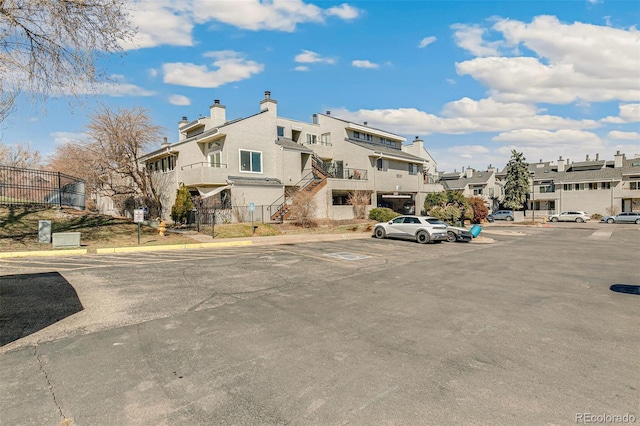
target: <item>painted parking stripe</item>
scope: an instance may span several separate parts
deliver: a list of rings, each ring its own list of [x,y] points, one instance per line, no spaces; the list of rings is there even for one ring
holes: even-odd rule
[[[595,231],[588,237],[591,239],[597,239],[601,240],[608,239],[612,236],[612,231]]]

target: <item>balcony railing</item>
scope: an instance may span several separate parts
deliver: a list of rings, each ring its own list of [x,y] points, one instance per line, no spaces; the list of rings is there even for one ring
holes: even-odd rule
[[[181,167],[181,170],[189,169],[206,167],[217,168],[227,168],[227,165],[223,163],[197,162],[199,163],[194,163],[187,165]]]
[[[367,180],[367,169],[343,168],[341,172],[338,170],[332,170],[331,173],[334,178],[339,179]]]

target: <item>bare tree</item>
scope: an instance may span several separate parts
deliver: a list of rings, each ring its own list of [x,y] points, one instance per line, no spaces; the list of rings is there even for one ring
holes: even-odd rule
[[[162,128],[153,123],[145,110],[137,107],[115,111],[103,106],[98,112],[91,116],[87,130],[88,140],[82,142],[66,144],[58,147],[52,156],[49,165],[50,169],[66,173],[84,179],[88,192],[110,197],[122,207],[129,198],[152,199],[161,210],[164,199],[161,185],[166,185],[168,181],[156,177],[140,160],[140,156],[161,139]]]
[[[39,151],[31,148],[29,144],[10,146],[0,143],[0,164],[2,165],[25,168],[41,168],[43,159]]]
[[[10,112],[18,93],[27,91],[33,101],[42,101],[50,96],[59,94],[76,96],[87,93],[90,86],[98,82],[107,80],[105,74],[98,67],[99,58],[122,51],[122,43],[131,40],[135,33],[128,18],[127,0],[0,0],[0,121]]]
[[[366,213],[367,208],[371,203],[371,196],[372,192],[364,190],[355,190],[350,192],[348,196],[348,204],[353,206],[354,217],[357,219],[365,219],[367,211]]]

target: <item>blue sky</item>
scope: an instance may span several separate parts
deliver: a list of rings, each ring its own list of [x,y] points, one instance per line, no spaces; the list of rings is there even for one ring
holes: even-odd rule
[[[98,95],[83,97],[79,102],[63,98],[51,99],[46,105],[46,114],[22,104],[2,125],[0,139],[5,145],[26,144],[46,154],[65,141],[82,139],[90,115],[99,103],[115,107],[141,107],[147,109],[155,123],[164,127],[169,141],[177,140],[177,124],[183,115],[191,119],[207,114],[215,98],[225,105],[228,120],[256,113],[267,89],[278,102],[279,116],[310,122],[313,113],[329,111],[336,116],[400,134],[411,140],[420,135],[442,172],[469,166],[485,170],[489,164],[503,168],[513,148],[523,153],[528,161],[567,159],[582,162],[586,156],[611,159],[618,150],[630,157],[640,153],[640,30],[640,1],[432,1],[372,0],[368,1],[236,0],[150,0],[132,2],[131,18],[140,31],[135,42],[125,46],[126,54],[101,62],[114,83],[97,87]]]

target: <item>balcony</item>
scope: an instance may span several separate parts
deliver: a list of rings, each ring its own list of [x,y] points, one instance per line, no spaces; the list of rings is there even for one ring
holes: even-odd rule
[[[225,184],[228,177],[228,172],[227,165],[222,163],[213,163],[201,162],[187,165],[182,167],[179,179],[181,181],[187,186],[201,185],[206,184]]]

